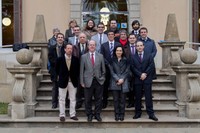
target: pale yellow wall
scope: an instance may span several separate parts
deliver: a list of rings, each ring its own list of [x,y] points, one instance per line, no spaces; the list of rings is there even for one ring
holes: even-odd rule
[[[162,40],[164,39],[165,29],[166,27],[167,17],[169,13],[175,13],[176,15],[177,22],[180,40],[183,41],[189,41],[189,4],[188,4],[190,0],[141,0],[141,18],[143,26],[147,27],[149,30],[149,36],[157,41]]]
[[[52,35],[52,30],[54,27],[58,27],[61,31],[63,33],[65,32],[66,28],[68,28],[69,17],[70,11],[70,0],[23,0],[22,7],[22,24],[23,32],[22,34],[23,42],[27,42],[32,41],[33,37],[36,16],[37,14],[44,15],[46,30],[47,35],[47,39],[51,37]]]

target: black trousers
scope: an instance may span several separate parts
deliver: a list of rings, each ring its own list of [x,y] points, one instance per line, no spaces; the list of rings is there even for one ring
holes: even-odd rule
[[[126,99],[126,94],[124,93],[120,90],[114,90],[112,91],[113,93],[114,104],[115,116],[119,116],[124,117],[125,113],[125,109]]]
[[[94,114],[95,116],[100,115],[102,108],[102,101],[103,89],[103,85],[100,85],[96,79],[94,78],[92,82],[92,83],[91,87],[87,88],[84,89],[85,105],[85,109],[87,117],[88,116],[93,115],[92,106],[92,98],[94,95],[95,107]]]
[[[110,84],[110,79],[111,77],[109,68],[106,64],[106,79],[104,83],[103,90],[103,102],[106,106],[107,105],[108,93],[109,93],[108,89]]]
[[[52,105],[56,105],[57,107],[58,103],[58,82],[56,81],[52,81],[53,85],[52,92]]]
[[[150,116],[154,115],[153,105],[152,98],[152,84],[143,84],[139,85],[135,85],[135,114],[141,115],[142,114],[141,107],[142,91],[142,89],[144,89],[145,101],[147,114]]]
[[[129,92],[127,94],[128,100],[128,104],[130,104],[134,105],[135,101],[135,90],[133,77],[130,77],[129,81],[130,87],[129,88]]]

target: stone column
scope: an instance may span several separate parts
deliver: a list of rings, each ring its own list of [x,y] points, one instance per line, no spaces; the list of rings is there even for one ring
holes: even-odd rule
[[[185,42],[181,42],[179,38],[178,29],[176,21],[176,17],[175,14],[169,14],[167,19],[167,23],[165,33],[164,41],[158,43],[162,49],[162,66],[161,71],[171,73],[173,73],[171,66],[176,66],[181,65],[180,54],[180,53],[183,49]]]
[[[182,51],[180,56],[183,63],[185,63],[184,65],[180,66],[174,66],[172,67],[175,72],[176,72],[176,87],[177,101],[176,103],[179,109],[179,116],[182,117],[187,117],[193,119],[195,118],[198,119],[200,118],[200,110],[199,112],[200,106],[200,80],[199,76],[200,72],[200,65],[193,65],[197,58],[197,54],[193,49],[187,48],[189,49],[185,49]]]
[[[41,67],[41,70],[39,74],[38,72],[38,77],[40,77],[40,80],[38,81],[39,83],[42,79],[42,76],[43,74],[48,72],[47,68],[48,56],[48,45],[47,41],[45,25],[44,16],[42,15],[37,15],[36,18],[35,28],[32,42],[27,43],[31,51],[32,50],[34,52],[33,57],[33,59],[31,63],[32,65]]]
[[[22,49],[16,54],[17,60],[21,65],[16,65],[13,67],[7,68],[10,73],[14,76],[15,80],[13,87],[12,100],[13,100],[10,105],[10,111],[12,119],[23,119],[27,117],[31,117],[35,116],[35,107],[37,103],[36,100],[36,89],[37,91],[36,84],[36,75],[37,73],[40,69],[40,67],[36,67],[34,66],[28,65],[31,61],[33,57],[33,53],[29,50],[25,49]]]

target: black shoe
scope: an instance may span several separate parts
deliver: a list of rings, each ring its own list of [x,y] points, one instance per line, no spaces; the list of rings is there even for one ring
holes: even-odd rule
[[[137,119],[141,117],[141,115],[139,114],[135,114],[137,115],[133,116],[133,119]]]
[[[79,119],[75,116],[71,117],[69,118],[76,121]]]
[[[89,115],[87,119],[88,122],[92,122],[93,116],[91,115]]]
[[[124,119],[124,116],[120,116],[119,119],[121,121],[125,120]]]
[[[60,117],[60,121],[63,122],[65,122],[65,117]]]
[[[125,107],[128,108],[134,107],[134,104],[130,103]]]
[[[75,108],[78,109],[80,109],[82,106],[82,104],[77,104]]]
[[[155,121],[158,121],[158,118],[154,115],[150,116],[149,115],[149,119],[151,119]]]
[[[57,108],[57,104],[53,104],[52,107],[52,109],[56,109]]]
[[[103,103],[102,108],[103,109],[105,109],[107,107],[107,103]]]
[[[96,115],[95,118],[98,122],[101,122],[102,120],[103,119],[99,116],[101,115]]]

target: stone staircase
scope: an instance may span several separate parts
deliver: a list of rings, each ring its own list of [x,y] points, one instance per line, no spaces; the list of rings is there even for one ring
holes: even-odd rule
[[[154,80],[153,83],[153,93],[154,99],[153,97],[154,108],[156,115],[170,115],[177,116],[178,114],[178,110],[175,106],[175,101],[177,100],[176,95],[176,91],[173,85],[173,82],[170,80],[168,75],[160,73],[157,74],[158,78],[159,79]],[[36,99],[38,103],[38,105],[35,111],[36,118],[37,117],[46,117],[50,116],[57,117],[59,116],[59,110],[57,109],[52,109],[51,106],[51,94],[52,84],[51,82],[48,74],[45,74],[42,81],[41,82],[40,86],[37,91],[37,97]],[[113,99],[111,93],[108,99],[108,107],[102,111],[102,116],[114,116]],[[86,117],[85,115],[84,108],[81,108],[77,110],[77,116],[80,117]],[[126,108],[126,116],[131,116],[131,118],[134,114],[134,108]],[[143,111],[146,115],[146,111],[144,107]],[[67,113],[70,109],[66,109]],[[143,100],[144,103],[144,97],[142,100]]]
[[[103,121],[98,123],[95,119],[91,122],[87,122],[87,117],[85,116],[85,112],[84,108],[77,109],[77,115],[79,119],[78,121],[74,121],[69,118],[68,114],[69,108],[66,109],[67,112],[66,121],[62,124],[59,119],[59,112],[58,108],[53,110],[51,107],[51,92],[52,84],[48,73],[45,73],[38,89],[37,90],[37,95],[36,99],[38,103],[35,110],[35,117],[29,117],[25,119],[16,119],[13,121],[9,116],[5,115],[6,116],[0,115],[0,127],[15,127],[19,128],[30,127],[40,127],[45,128],[43,127],[56,128],[86,128],[97,129],[118,128],[122,129],[135,128],[183,128],[181,127],[188,128],[193,128],[200,127],[199,119],[189,119],[185,117],[178,117],[178,109],[175,105],[175,101],[177,100],[176,95],[176,90],[170,76],[163,73],[157,72],[157,79],[153,81],[153,93],[154,99],[153,97],[154,107],[155,113],[159,120],[158,122],[153,121],[148,118],[145,108],[143,109],[143,113],[141,118],[136,120],[132,119],[134,112],[134,108],[126,108],[125,120],[121,122],[122,121],[116,122],[114,119],[114,112],[112,95],[110,93],[109,100],[109,104],[107,108],[102,110],[102,114],[101,114]],[[144,103],[144,97],[143,99],[143,105]]]

